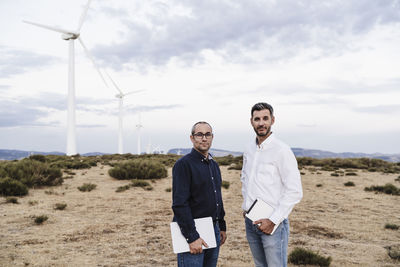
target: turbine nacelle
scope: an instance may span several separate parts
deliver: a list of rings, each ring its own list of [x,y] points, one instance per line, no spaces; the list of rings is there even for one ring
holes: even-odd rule
[[[79,33],[63,33],[62,35],[62,39],[65,40],[73,40],[77,39],[80,35]]]

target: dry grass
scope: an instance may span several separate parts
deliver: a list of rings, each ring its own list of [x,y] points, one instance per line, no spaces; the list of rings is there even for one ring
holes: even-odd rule
[[[176,266],[176,256],[172,253],[169,224],[172,218],[171,203],[171,193],[165,189],[171,188],[171,168],[168,177],[152,183],[153,191],[148,191],[137,186],[123,192],[115,192],[118,187],[126,185],[126,181],[115,180],[106,174],[110,166],[99,166],[86,170],[77,170],[74,178],[65,180],[64,184],[53,188],[55,194],[46,194],[46,189],[31,189],[28,196],[19,199],[20,205],[7,204],[4,198],[0,198],[0,266]],[[303,169],[304,198],[291,214],[291,231],[289,251],[296,247],[303,247],[333,258],[331,266],[398,266],[399,262],[390,259],[384,247],[400,243],[400,231],[384,229],[386,223],[400,224],[399,196],[395,196],[364,191],[364,187],[392,182],[399,175],[391,174],[370,173],[359,171],[352,179],[356,186],[348,187],[342,185],[349,180],[346,176],[332,177],[328,171],[321,171],[317,174]],[[241,214],[241,185],[238,170],[229,170],[223,165],[222,170],[223,179],[231,184],[229,189],[222,189],[228,228],[228,242],[221,248],[219,267],[253,266],[245,235],[243,221]],[[84,183],[92,183],[97,185],[96,190],[83,193],[75,189]],[[49,219],[42,225],[33,224],[32,217],[38,214],[46,214]],[[54,205],[61,202],[68,204],[68,209],[61,212],[54,209]],[[324,186],[315,187],[316,183]]]

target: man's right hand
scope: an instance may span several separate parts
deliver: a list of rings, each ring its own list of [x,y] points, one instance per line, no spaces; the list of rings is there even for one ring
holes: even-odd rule
[[[203,249],[202,250],[202,245],[203,245],[208,248],[208,244],[201,238],[198,238],[198,239],[189,244],[190,252],[192,254],[198,254],[202,253]]]

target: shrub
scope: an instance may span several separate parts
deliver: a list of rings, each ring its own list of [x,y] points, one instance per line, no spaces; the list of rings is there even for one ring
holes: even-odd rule
[[[385,223],[385,229],[398,230],[399,228],[399,226],[395,224],[391,224],[387,223],[386,225]]]
[[[131,179],[157,179],[167,177],[167,170],[163,164],[159,162],[155,161],[146,160],[142,160],[134,159],[136,160],[131,160],[116,164],[115,163],[115,167],[109,170],[109,175],[114,178],[122,180]]]
[[[34,160],[41,162],[46,162],[46,157],[44,155],[37,154],[29,156],[29,159]]]
[[[15,197],[7,197],[6,199],[6,203],[9,203],[18,204],[18,199]]]
[[[312,251],[297,247],[290,254],[288,258],[289,262],[294,264],[297,265],[305,265],[309,264],[310,265],[325,266],[329,266],[333,258],[329,257],[324,257]]]
[[[138,179],[133,179],[135,180],[132,180],[131,186],[134,187],[141,187],[146,190],[150,191],[154,189],[153,188],[147,181]]]
[[[395,181],[400,182],[400,176],[398,176],[395,180]]]
[[[322,187],[322,184],[316,184],[316,187]]]
[[[32,206],[36,205],[37,203],[38,205],[38,201],[34,200],[35,201],[29,201],[28,204]]]
[[[395,186],[392,184],[389,183],[383,186],[377,186],[365,187],[364,190],[367,191],[375,191],[375,192],[388,194],[395,195],[400,195],[400,189]]]
[[[349,172],[344,174],[346,175],[344,176],[357,176],[357,173],[353,172]]]
[[[89,192],[95,189],[98,186],[95,184],[89,183],[84,183],[82,186],[78,187],[77,187],[80,191],[85,192]]]
[[[124,185],[126,186],[121,186],[117,188],[115,192],[122,192],[128,190],[130,187],[130,185]]]
[[[300,172],[301,175],[305,175],[307,173],[303,172]]]
[[[132,180],[131,186],[136,187],[143,187],[150,186],[150,185],[147,181],[138,179],[133,179],[135,180]]]
[[[56,203],[54,207],[55,210],[64,210],[67,206],[67,204],[65,203]]]
[[[28,187],[24,184],[17,180],[12,179],[8,177],[4,178],[0,178],[0,195],[9,196],[23,196],[28,194]]]
[[[46,221],[48,220],[48,216],[44,215],[39,215],[41,216],[35,216],[34,218],[34,222],[37,224],[41,224]]]
[[[234,163],[234,157],[231,155],[226,155],[228,156],[219,157],[215,157],[214,159],[219,165],[223,166],[232,165],[230,164]]]
[[[46,163],[41,162],[36,160],[25,159],[15,162],[9,162],[3,165],[3,172],[7,174],[7,176],[15,180],[17,180],[29,187],[38,186],[52,186],[61,184],[63,182],[62,177],[62,173],[60,169],[55,167],[51,167]]]
[[[171,192],[172,190],[172,188],[170,187],[168,188],[166,188],[165,191],[167,192]]]
[[[239,163],[235,163],[228,167],[228,170],[242,170],[242,164],[241,162]]]
[[[230,183],[229,181],[222,181],[221,186],[226,189],[229,189]]]
[[[331,173],[331,176],[335,176],[336,177],[340,175],[337,173]]]
[[[351,181],[349,181],[343,184],[346,186],[355,186],[354,182]]]

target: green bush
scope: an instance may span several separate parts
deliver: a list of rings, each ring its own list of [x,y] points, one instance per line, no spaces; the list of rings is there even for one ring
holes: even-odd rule
[[[46,221],[48,220],[48,216],[44,215],[39,215],[41,216],[35,216],[34,218],[34,222],[37,224],[41,224]]]
[[[18,199],[15,197],[7,197],[6,199],[6,203],[9,203],[18,204]]]
[[[332,258],[330,257],[324,257],[310,250],[305,250],[307,249],[296,247],[290,254],[288,258],[289,262],[294,264],[297,265],[307,265],[328,266],[331,264]]]
[[[133,180],[132,181],[131,186],[136,187],[143,187],[150,186],[149,182],[145,181],[146,180],[135,179]]]
[[[172,190],[172,188],[170,187],[168,188],[166,188],[165,191],[167,192],[171,192]]]
[[[242,164],[241,162],[239,163],[235,163],[228,167],[228,170],[242,170]]]
[[[378,171],[388,173],[400,173],[400,164],[386,161],[380,159],[360,158],[329,158],[319,159],[307,157],[297,157],[298,164],[302,166],[311,166],[322,167],[321,170],[328,170],[330,171],[338,168],[365,169],[369,171]]]
[[[383,186],[377,186],[365,187],[364,190],[367,191],[374,191],[379,193],[383,193],[393,195],[400,195],[400,189],[395,186],[392,184],[388,183]]]
[[[23,196],[28,194],[28,187],[24,184],[17,180],[12,179],[8,177],[4,178],[0,178],[0,195],[9,196]]]
[[[349,172],[344,174],[346,175],[344,176],[357,176],[357,173],[353,172]]]
[[[115,192],[122,192],[128,190],[130,187],[130,185],[124,185],[126,186],[121,186],[117,188]]]
[[[338,177],[340,175],[337,173],[331,173],[331,177],[332,176]]]
[[[229,181],[222,181],[222,182],[221,186],[226,189],[229,189],[230,183]]]
[[[167,170],[165,166],[161,163],[157,161],[146,160],[134,159],[135,160],[130,160],[120,163],[115,164],[115,167],[109,170],[109,174],[110,176],[120,180],[135,179],[157,179],[167,177]]]
[[[37,154],[29,156],[29,159],[38,161],[42,162],[46,162],[46,157],[44,155]]]
[[[391,224],[387,223],[386,225],[385,223],[385,229],[398,230],[399,228],[399,226],[395,224]]]
[[[67,204],[65,203],[56,203],[54,207],[55,210],[64,210],[67,206]]]
[[[62,177],[62,173],[60,169],[55,167],[51,167],[46,163],[41,162],[36,160],[25,159],[15,162],[8,162],[2,166],[3,171],[1,175],[4,177],[4,174],[9,177],[13,179],[17,180],[29,187],[38,186],[52,186],[61,184],[63,181]]]
[[[77,189],[83,192],[89,192],[95,189],[98,186],[95,184],[89,183],[85,183],[81,186],[76,188],[79,188]]]
[[[349,181],[343,184],[346,186],[355,186],[354,182],[351,181]]]
[[[316,187],[322,187],[324,185],[320,184],[316,184]]]

